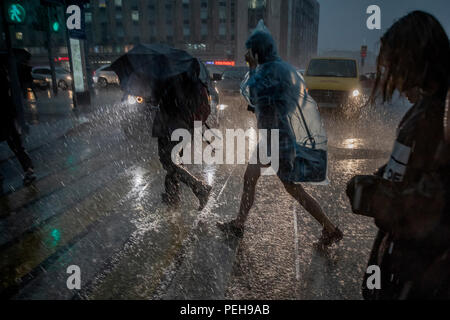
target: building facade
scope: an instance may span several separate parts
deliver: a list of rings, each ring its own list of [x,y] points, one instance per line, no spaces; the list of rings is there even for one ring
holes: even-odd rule
[[[187,51],[205,61],[213,61],[232,62],[236,65],[245,65],[244,56],[246,51],[245,42],[260,19],[264,20],[277,43],[281,57],[298,67],[303,67],[308,59],[317,53],[319,6],[317,0],[91,0],[85,7],[84,14],[87,37],[89,57],[94,66],[110,62],[139,43],[165,43]],[[43,60],[47,51],[46,33],[34,27],[39,23],[39,0],[24,0],[31,14],[26,25],[15,27],[14,46],[27,48],[34,55],[42,55]],[[54,56],[59,57],[68,56],[65,44],[65,32],[63,28],[60,32],[51,34]],[[64,24],[64,10],[60,8],[50,12],[51,16],[57,17]]]
[[[187,51],[206,61],[232,61],[237,65],[244,65],[245,42],[259,20],[263,19],[277,42],[281,56],[298,67],[304,66],[310,57],[317,54],[319,11],[319,3],[315,0],[125,0],[92,0],[86,11],[86,23],[91,54],[99,54],[105,56],[122,54],[138,43],[165,43]]]

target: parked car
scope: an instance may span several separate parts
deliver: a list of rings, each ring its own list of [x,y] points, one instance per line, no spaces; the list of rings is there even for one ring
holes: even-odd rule
[[[216,87],[220,95],[221,94],[240,94],[240,87],[241,83],[244,79],[249,70],[249,67],[232,67],[225,70],[222,75],[216,74],[213,75],[213,78],[216,82]]]
[[[38,67],[33,67],[31,72],[33,79],[33,83],[41,87],[47,82],[47,87],[50,87],[52,82],[51,68],[48,66],[36,66]],[[63,90],[67,90],[71,86],[72,82],[72,78],[70,72],[63,68],[59,67],[55,67],[55,71],[56,81],[59,88]]]
[[[355,59],[347,58],[324,58],[320,57],[311,59],[309,63],[304,77],[309,93],[321,108],[340,108],[351,104],[356,105],[362,95],[362,91],[359,80],[358,64]]]
[[[103,66],[94,71],[93,76],[93,80],[94,84],[95,84],[102,88],[106,88],[108,85],[115,84],[119,85],[119,79],[117,75],[108,64]]]

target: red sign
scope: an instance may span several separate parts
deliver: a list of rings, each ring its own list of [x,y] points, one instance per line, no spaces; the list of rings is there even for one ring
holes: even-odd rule
[[[364,46],[361,46],[361,57],[365,58],[367,55],[367,51],[368,47],[366,45],[362,45]]]
[[[217,60],[219,61],[214,61],[214,64],[220,66],[235,66],[235,61],[225,61]]]
[[[69,57],[57,57],[59,58],[54,58],[55,62],[68,61],[69,61]]]

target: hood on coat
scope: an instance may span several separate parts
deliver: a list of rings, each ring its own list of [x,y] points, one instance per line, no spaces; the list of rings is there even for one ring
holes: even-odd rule
[[[270,33],[266,31],[258,30],[251,35],[246,42],[246,49],[252,49],[253,54],[258,56],[258,63],[261,64],[279,59],[276,45],[274,40]]]

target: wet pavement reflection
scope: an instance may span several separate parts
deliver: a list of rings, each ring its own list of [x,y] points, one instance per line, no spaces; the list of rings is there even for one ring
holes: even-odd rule
[[[262,177],[258,183],[255,205],[251,211],[244,237],[240,242],[225,238],[215,227],[216,222],[234,218],[238,211],[245,165],[221,165],[187,166],[194,174],[205,179],[213,188],[211,198],[202,213],[197,211],[198,201],[188,188],[182,187],[182,206],[170,209],[161,202],[165,173],[158,160],[156,140],[150,135],[151,125],[142,118],[139,107],[121,103],[122,93],[116,88],[97,90],[91,107],[74,111],[71,105],[71,91],[62,92],[56,99],[47,91],[36,93],[36,99],[28,98],[26,116],[31,125],[31,134],[25,139],[39,179],[32,187],[22,188],[19,164],[0,144],[0,171],[3,177],[3,194],[0,198],[0,295],[15,299],[158,299],[180,298],[201,299],[361,299],[360,284],[376,229],[370,219],[352,214],[345,193],[346,182],[355,174],[371,173],[384,164],[388,158],[395,133],[395,126],[408,106],[401,98],[389,106],[364,110],[359,118],[348,119],[335,113],[323,112],[329,139],[329,186],[304,185],[306,189],[318,200],[327,214],[344,232],[344,241],[324,252],[315,247],[321,228],[287,193],[276,177]],[[256,128],[256,120],[241,97],[222,97],[218,112],[220,130]],[[67,268],[75,264],[82,269],[82,290],[75,292],[66,288]]]

